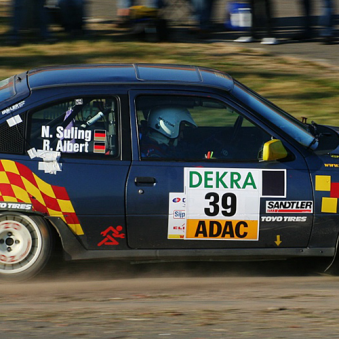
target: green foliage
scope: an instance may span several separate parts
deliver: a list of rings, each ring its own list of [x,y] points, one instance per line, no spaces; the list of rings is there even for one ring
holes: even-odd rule
[[[51,65],[68,64],[113,63],[149,63],[188,64],[214,68],[228,73],[298,118],[307,117],[320,123],[335,124],[339,125],[338,111],[339,103],[339,71],[322,64],[285,57],[271,55],[267,52],[253,49],[240,47],[225,43],[202,43],[198,41],[191,43],[177,43],[173,42],[159,43],[150,43],[139,41],[121,31],[114,31],[111,26],[100,25],[95,27],[88,27],[89,30],[85,37],[74,39],[69,38],[55,28],[55,32],[58,42],[51,44],[37,41],[34,37],[28,36],[24,43],[17,47],[6,45],[6,35],[2,34],[0,38],[1,49],[0,60],[0,79],[34,68]],[[5,22],[9,18],[1,18],[0,23],[0,32],[6,32]]]

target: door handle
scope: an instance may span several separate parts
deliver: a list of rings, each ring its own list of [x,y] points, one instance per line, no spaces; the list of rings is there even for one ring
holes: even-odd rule
[[[138,185],[143,185],[154,186],[156,183],[156,179],[153,177],[135,177],[135,184]]]

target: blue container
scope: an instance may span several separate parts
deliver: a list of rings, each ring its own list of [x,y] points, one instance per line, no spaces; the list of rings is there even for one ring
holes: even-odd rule
[[[232,2],[232,1],[227,4],[226,9],[226,16],[225,27],[230,30],[243,31],[250,30],[252,23],[252,17],[250,5],[248,3],[240,2]]]

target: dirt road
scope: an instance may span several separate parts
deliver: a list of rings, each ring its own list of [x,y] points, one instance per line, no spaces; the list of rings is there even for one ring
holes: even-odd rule
[[[47,277],[51,272],[32,282],[24,284],[1,284],[0,309],[0,339],[23,338],[101,338],[105,339],[122,338],[154,338],[169,337],[178,339],[229,338],[339,338],[339,277],[323,275],[301,275],[296,271],[289,273],[285,270],[279,275],[280,264],[276,263],[269,266],[258,266],[255,270],[252,265],[218,264],[183,265],[175,264],[148,265],[144,268],[128,267],[124,264],[116,266],[110,264],[71,266],[55,275],[53,280]]]

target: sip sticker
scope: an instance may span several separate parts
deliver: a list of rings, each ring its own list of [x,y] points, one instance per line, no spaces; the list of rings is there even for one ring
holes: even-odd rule
[[[186,223],[185,219],[186,215],[186,198],[184,193],[169,193],[169,208],[168,231],[168,239],[184,239],[185,235]]]

